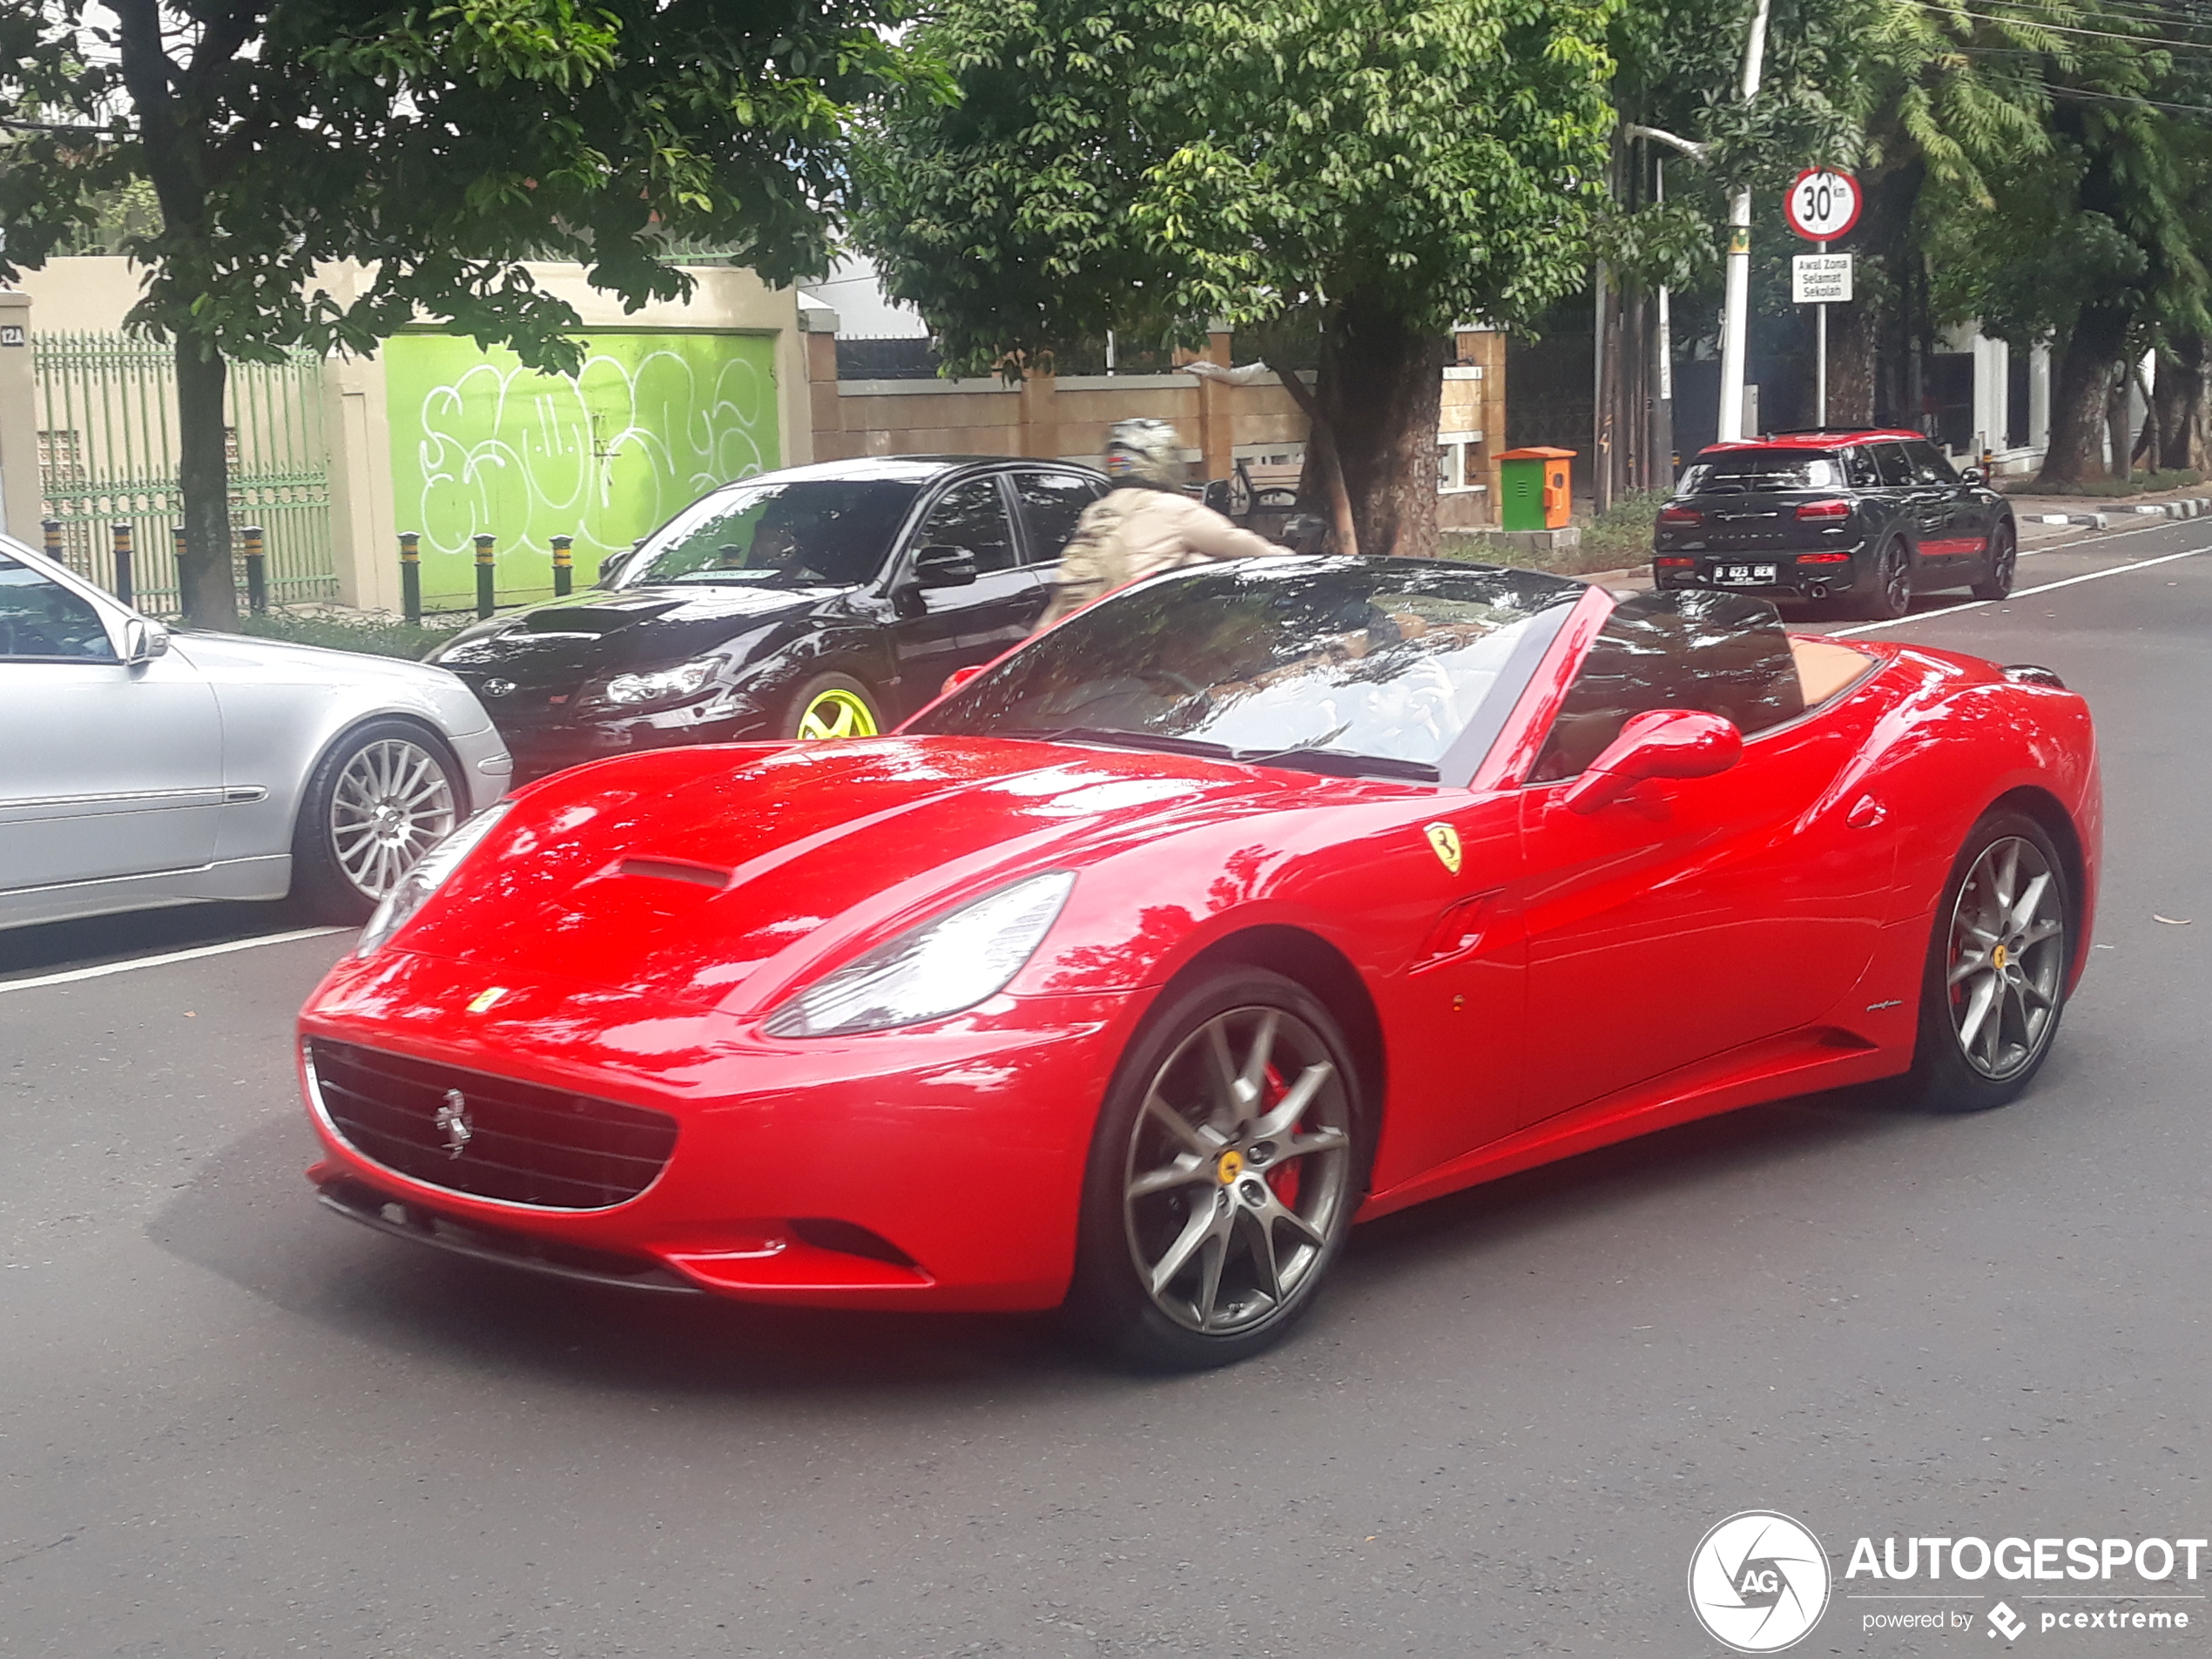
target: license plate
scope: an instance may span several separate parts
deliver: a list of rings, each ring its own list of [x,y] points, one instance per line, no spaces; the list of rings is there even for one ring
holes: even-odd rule
[[[1772,584],[1777,581],[1777,565],[1770,563],[1728,563],[1713,566],[1712,579],[1719,583],[1733,585],[1752,585]]]

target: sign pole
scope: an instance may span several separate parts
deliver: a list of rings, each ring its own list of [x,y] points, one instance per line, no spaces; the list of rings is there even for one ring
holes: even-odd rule
[[[1817,306],[1817,331],[1816,424],[1824,429],[1827,425],[1827,305],[1824,301]],[[1816,245],[1824,255],[1829,245],[1824,239]]]

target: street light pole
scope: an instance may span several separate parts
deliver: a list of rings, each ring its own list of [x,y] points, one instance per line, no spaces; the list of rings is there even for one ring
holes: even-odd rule
[[[1752,195],[1748,186],[1731,193],[1726,260],[1720,400],[1716,437],[1723,442],[1742,439],[1746,364],[1749,267]],[[1742,100],[1749,104],[1757,93],[1762,75],[1764,44],[1770,9],[1770,0],[1758,0],[1745,50],[1741,85]]]

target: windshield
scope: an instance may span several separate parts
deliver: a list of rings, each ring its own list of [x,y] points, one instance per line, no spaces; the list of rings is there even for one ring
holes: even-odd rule
[[[1399,560],[1264,558],[1213,566],[1142,585],[1086,608],[970,683],[911,729],[960,735],[1053,736],[1431,779],[1457,740],[1509,704],[1534,663],[1506,671],[1532,631],[1547,638],[1584,586],[1540,573]],[[1332,766],[1326,760],[1349,757],[1371,764]]]
[[[714,492],[677,516],[631,557],[615,584],[624,589],[669,584],[856,585],[873,578],[890,550],[893,539],[921,486],[897,481],[819,479],[791,482],[759,481]]]
[[[1765,493],[1781,491],[1843,488],[1845,480],[1835,455],[1809,454],[1797,449],[1743,450],[1700,459],[1687,470],[1676,491],[1679,496]]]

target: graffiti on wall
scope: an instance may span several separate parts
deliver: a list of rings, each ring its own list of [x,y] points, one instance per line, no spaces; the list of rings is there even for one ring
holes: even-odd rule
[[[386,379],[397,527],[421,532],[425,600],[466,598],[474,594],[473,536],[484,532],[497,537],[502,594],[549,589],[550,537],[571,536],[578,583],[590,582],[602,556],[627,548],[708,489],[778,465],[777,404],[772,338],[730,334],[612,332],[577,335],[585,360],[576,375],[544,374],[525,368],[512,354],[445,334],[401,334],[386,346]]]

